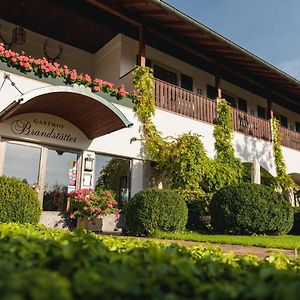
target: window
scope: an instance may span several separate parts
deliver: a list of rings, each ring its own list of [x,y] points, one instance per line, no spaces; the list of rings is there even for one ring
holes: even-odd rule
[[[207,86],[207,97],[211,99],[215,99],[216,97],[216,91],[214,86],[208,85]]]
[[[300,132],[300,123],[299,122],[295,122],[295,128],[296,132]]]
[[[281,126],[287,128],[288,128],[288,122],[287,117],[286,117],[282,115],[276,114],[275,112],[274,117],[278,120],[279,120]]]
[[[236,107],[235,97],[234,99],[234,97],[224,93],[222,93],[222,98],[223,98],[227,101],[230,106],[235,107]]]
[[[96,155],[95,176],[95,188],[99,188],[112,190],[115,194],[117,200],[120,205],[124,205],[127,200],[129,196],[130,189],[129,188],[130,164],[130,160],[128,159],[113,157],[105,155],[98,154]]]
[[[193,91],[193,79],[191,77],[184,74],[181,74],[181,87],[187,90]]]
[[[238,98],[238,109],[242,111],[247,112],[247,101],[241,98]]]
[[[177,85],[177,74],[168,70],[165,69],[156,65],[154,65],[154,77],[161,80],[168,82],[172,84]]]
[[[258,105],[257,108],[257,116],[261,118],[266,119],[266,110],[265,108]]]
[[[287,117],[281,115],[280,118],[280,123],[282,127],[288,128],[288,122]]]

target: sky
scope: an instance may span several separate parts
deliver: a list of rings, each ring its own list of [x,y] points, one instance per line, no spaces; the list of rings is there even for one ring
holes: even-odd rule
[[[298,79],[300,79],[300,0],[164,0],[169,4],[193,18],[249,51]]]

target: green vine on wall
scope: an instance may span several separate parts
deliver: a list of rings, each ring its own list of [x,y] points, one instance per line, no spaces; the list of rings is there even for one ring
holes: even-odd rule
[[[174,138],[164,138],[158,131],[155,125],[152,121],[155,111],[155,107],[153,91],[154,78],[152,69],[138,66],[133,72],[134,84],[136,91],[135,105],[134,110],[138,118],[142,125],[142,132],[146,154],[149,159],[156,161],[160,169],[166,171],[167,179],[172,189],[177,189],[187,198],[192,199],[196,199],[203,196],[205,192],[210,193],[215,191],[221,187],[228,184],[236,183],[242,178],[242,165],[239,159],[234,156],[234,149],[232,145],[232,126],[230,108],[225,100],[218,101],[218,109],[215,130],[214,128],[215,146],[217,155],[215,160],[208,158],[202,142],[198,134],[187,133]]]
[[[216,191],[222,187],[231,184],[236,184],[242,181],[242,177],[244,170],[244,168],[239,158],[235,157],[235,152],[232,144],[233,136],[233,129],[231,115],[231,109],[226,100],[224,99],[218,99],[217,108],[217,115],[213,132],[215,141],[214,143],[215,151],[216,151],[215,160],[211,160],[211,165],[206,175],[206,185],[208,190],[212,192]]]
[[[277,186],[284,191],[288,191],[293,189],[297,187],[297,186],[294,181],[287,173],[286,165],[284,159],[281,147],[281,143],[282,139],[281,134],[279,129],[280,125],[279,121],[275,118],[273,118],[272,121],[272,130],[273,140],[272,138],[274,157],[275,163],[277,176],[276,178]]]

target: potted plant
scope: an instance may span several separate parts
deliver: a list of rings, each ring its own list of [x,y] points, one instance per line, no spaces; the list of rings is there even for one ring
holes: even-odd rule
[[[117,206],[118,204],[115,199],[114,194],[109,190],[97,189],[95,192],[90,189],[79,189],[69,193],[69,206],[68,211],[71,219],[78,218],[77,227],[82,229],[87,227],[90,221],[94,223],[97,219],[101,219],[108,214],[114,213],[118,216],[119,210]]]

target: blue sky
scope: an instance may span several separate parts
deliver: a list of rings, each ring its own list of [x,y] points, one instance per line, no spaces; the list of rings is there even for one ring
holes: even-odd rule
[[[300,79],[300,0],[195,0],[164,0],[168,3],[234,42],[260,57],[270,63],[278,67],[298,79]]]

